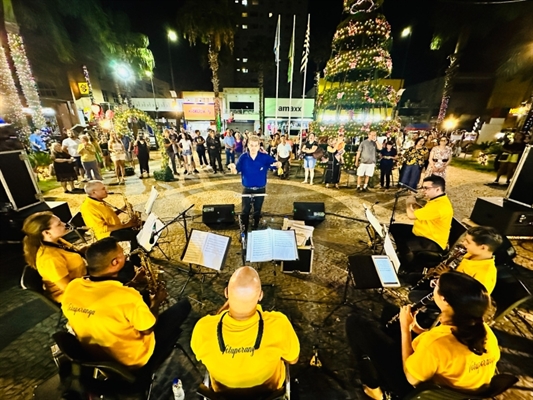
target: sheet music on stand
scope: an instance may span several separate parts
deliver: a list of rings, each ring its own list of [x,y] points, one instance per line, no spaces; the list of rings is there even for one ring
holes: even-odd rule
[[[142,228],[137,235],[137,242],[145,251],[150,252],[157,243],[162,232],[162,228],[164,227],[164,223],[158,218],[156,214],[152,212],[148,217]]]
[[[365,204],[363,204],[363,206],[365,210],[365,215],[368,221],[377,234],[383,239],[385,236],[383,227],[377,218],[369,207]]]
[[[246,260],[252,262],[265,262],[274,260],[285,261],[293,261],[298,259],[298,252],[296,242],[296,234],[294,230],[274,230],[269,228],[265,230],[255,231],[248,233],[248,237],[246,253]]]
[[[282,230],[293,230],[295,231],[297,246],[304,246],[310,238],[312,238],[314,230],[314,227],[312,226],[305,225],[305,221],[291,220],[284,218],[283,223]]]
[[[182,262],[189,264],[200,265],[217,271],[221,270],[226,260],[231,241],[231,237],[193,229],[188,240],[184,251],[182,255]]]

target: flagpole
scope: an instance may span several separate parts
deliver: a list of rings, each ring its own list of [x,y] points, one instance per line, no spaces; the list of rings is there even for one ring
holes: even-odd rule
[[[308,62],[306,59],[305,63],[303,81],[303,85],[302,106],[302,110],[300,136],[302,136],[303,130],[303,123],[305,115],[305,104],[306,84],[307,68]],[[306,37],[306,41],[310,39],[307,36],[308,35],[310,35],[310,14],[308,14],[308,23],[307,27]],[[307,46],[311,45],[307,42],[303,44],[307,44]],[[309,57],[308,53],[307,52],[307,57]],[[304,49],[305,53],[306,49]]]
[[[278,110],[279,86],[280,64],[279,50],[280,44],[281,21],[281,15],[278,15],[278,21],[276,35],[276,64],[277,68],[276,79],[276,91],[275,114],[275,131],[273,132],[273,136],[277,132],[278,128]]]
[[[295,33],[296,15],[293,16],[293,21],[292,42],[291,55],[292,59],[291,78],[290,82],[289,105],[288,127],[288,132],[287,132],[290,139],[291,124],[292,102],[293,77],[294,75],[294,58],[295,50],[294,52],[295,40]]]

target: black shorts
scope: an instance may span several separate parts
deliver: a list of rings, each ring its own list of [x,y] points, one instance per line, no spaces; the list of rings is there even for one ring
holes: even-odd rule
[[[75,159],[74,163],[76,168],[84,169],[83,168],[83,166],[81,160],[81,156],[72,157]]]

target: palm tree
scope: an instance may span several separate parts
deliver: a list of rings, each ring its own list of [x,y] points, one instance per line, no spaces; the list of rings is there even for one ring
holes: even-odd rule
[[[236,26],[235,12],[232,8],[232,3],[228,0],[207,0],[203,1],[193,0],[188,0],[180,11],[178,19],[178,25],[183,36],[188,40],[191,45],[195,45],[199,42],[208,46],[208,60],[209,66],[212,72],[212,81],[215,100],[215,114],[218,126],[221,120],[219,92],[220,92],[218,71],[219,69],[219,54],[224,45],[231,52],[233,51]]]
[[[259,93],[259,115],[261,132],[264,132],[264,81],[265,73],[271,70],[274,63],[273,45],[272,41],[263,36],[254,36],[249,44],[247,53],[249,56],[250,69],[257,73]]]

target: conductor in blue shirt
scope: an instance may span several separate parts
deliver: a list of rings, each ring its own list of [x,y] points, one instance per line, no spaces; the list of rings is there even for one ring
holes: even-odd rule
[[[281,168],[281,163],[276,161],[272,156],[260,151],[260,138],[254,134],[248,138],[248,152],[242,154],[238,160],[236,165],[232,163],[228,165],[233,174],[241,173],[243,189],[243,194],[259,195],[266,193],[267,174],[270,167]],[[249,225],[249,218],[252,202],[250,197],[242,197],[242,209],[241,220],[247,233]],[[257,229],[261,216],[261,210],[264,200],[264,196],[254,197],[254,210],[253,214],[254,220],[253,229]]]

